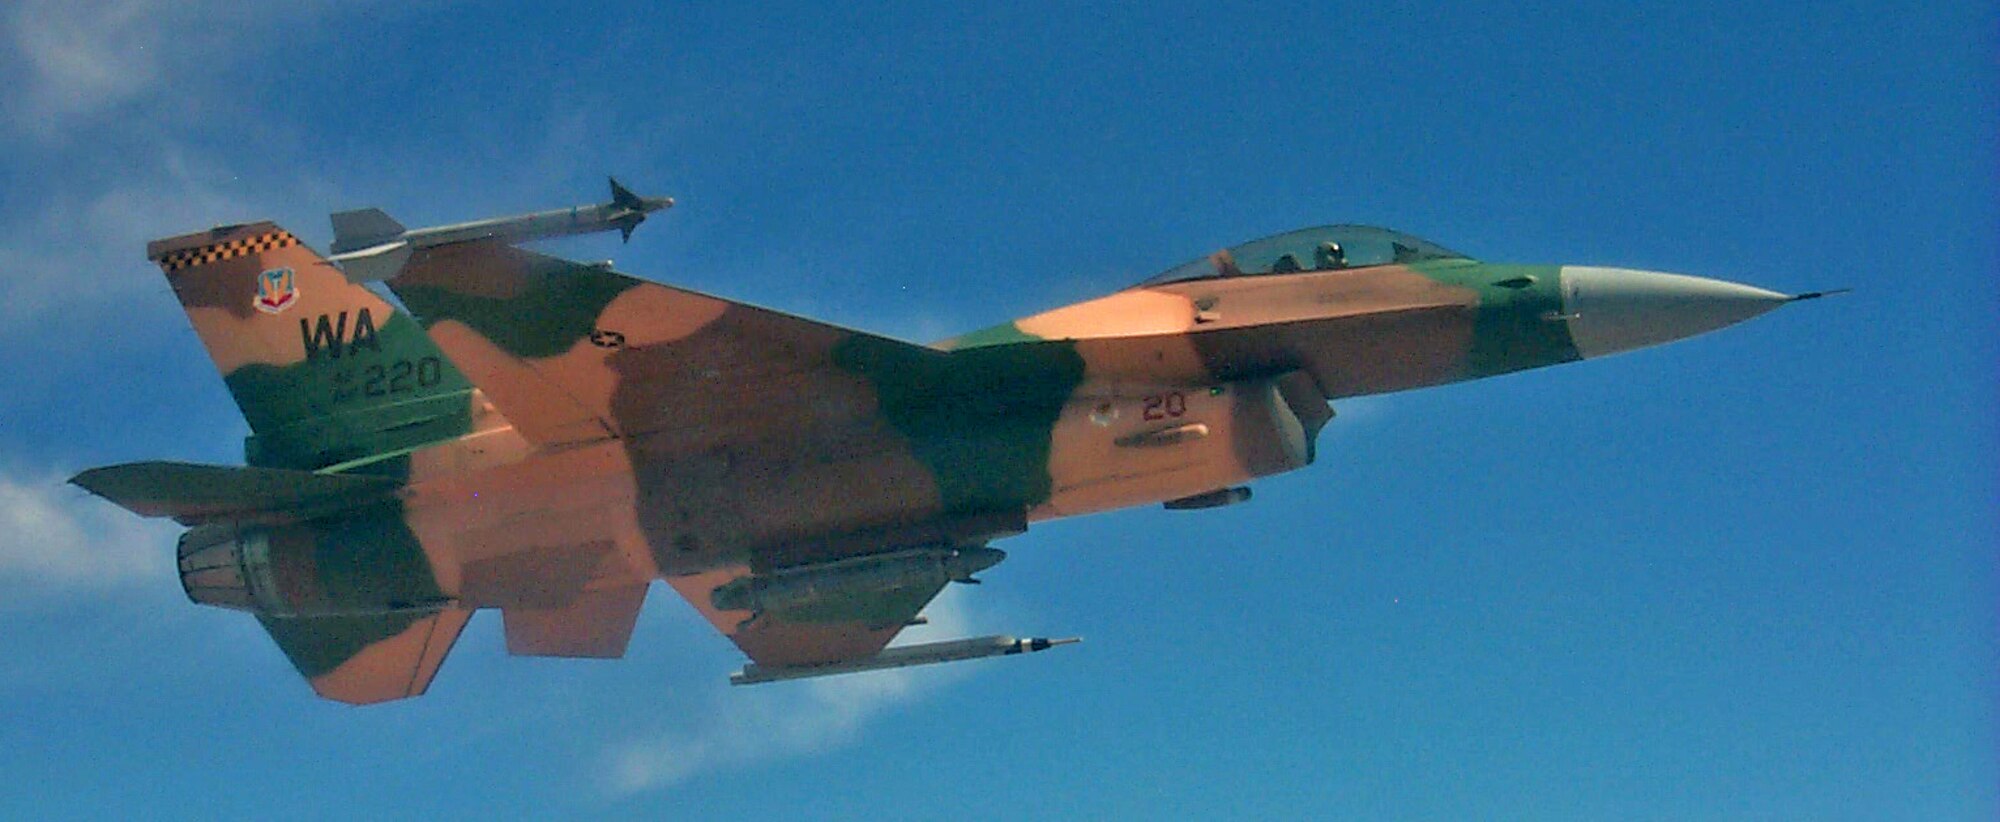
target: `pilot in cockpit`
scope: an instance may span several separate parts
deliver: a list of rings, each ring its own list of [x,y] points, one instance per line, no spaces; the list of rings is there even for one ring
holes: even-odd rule
[[[1347,267],[1347,261],[1342,247],[1337,242],[1327,241],[1319,244],[1315,250],[1315,270],[1335,270]]]

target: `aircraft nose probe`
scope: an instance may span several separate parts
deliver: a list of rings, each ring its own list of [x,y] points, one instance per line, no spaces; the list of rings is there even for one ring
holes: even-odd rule
[[[1791,295],[1787,302],[1797,302],[1844,294],[1852,292],[1853,288],[1838,288],[1826,290],[1807,292]]]

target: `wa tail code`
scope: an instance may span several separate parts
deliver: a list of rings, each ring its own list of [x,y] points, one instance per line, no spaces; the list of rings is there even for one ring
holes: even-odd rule
[[[356,312],[351,339],[348,334],[348,312],[342,311],[335,314],[321,314],[311,321],[299,318],[299,329],[307,360],[318,360],[323,354],[330,359],[339,359],[345,354],[352,354],[364,348],[377,353],[381,350],[374,321],[369,308],[363,307]]]

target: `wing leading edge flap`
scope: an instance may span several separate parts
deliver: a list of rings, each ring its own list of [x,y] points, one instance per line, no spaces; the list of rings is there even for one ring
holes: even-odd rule
[[[469,609],[445,608],[382,615],[296,618],[258,617],[262,624],[317,694],[332,701],[362,705],[423,695],[472,614]]]
[[[145,517],[173,517],[187,525],[218,519],[277,513],[292,516],[310,516],[369,501],[394,490],[399,482],[385,477],[318,473],[296,470],[151,461],[94,468],[76,475],[70,481],[88,491]]]

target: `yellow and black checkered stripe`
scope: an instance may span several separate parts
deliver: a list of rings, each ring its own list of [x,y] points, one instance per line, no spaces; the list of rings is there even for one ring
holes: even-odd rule
[[[215,263],[240,257],[295,245],[299,243],[298,239],[288,231],[279,230],[274,232],[233,240],[219,244],[172,251],[160,256],[156,261],[167,273],[175,272],[185,268]]]

